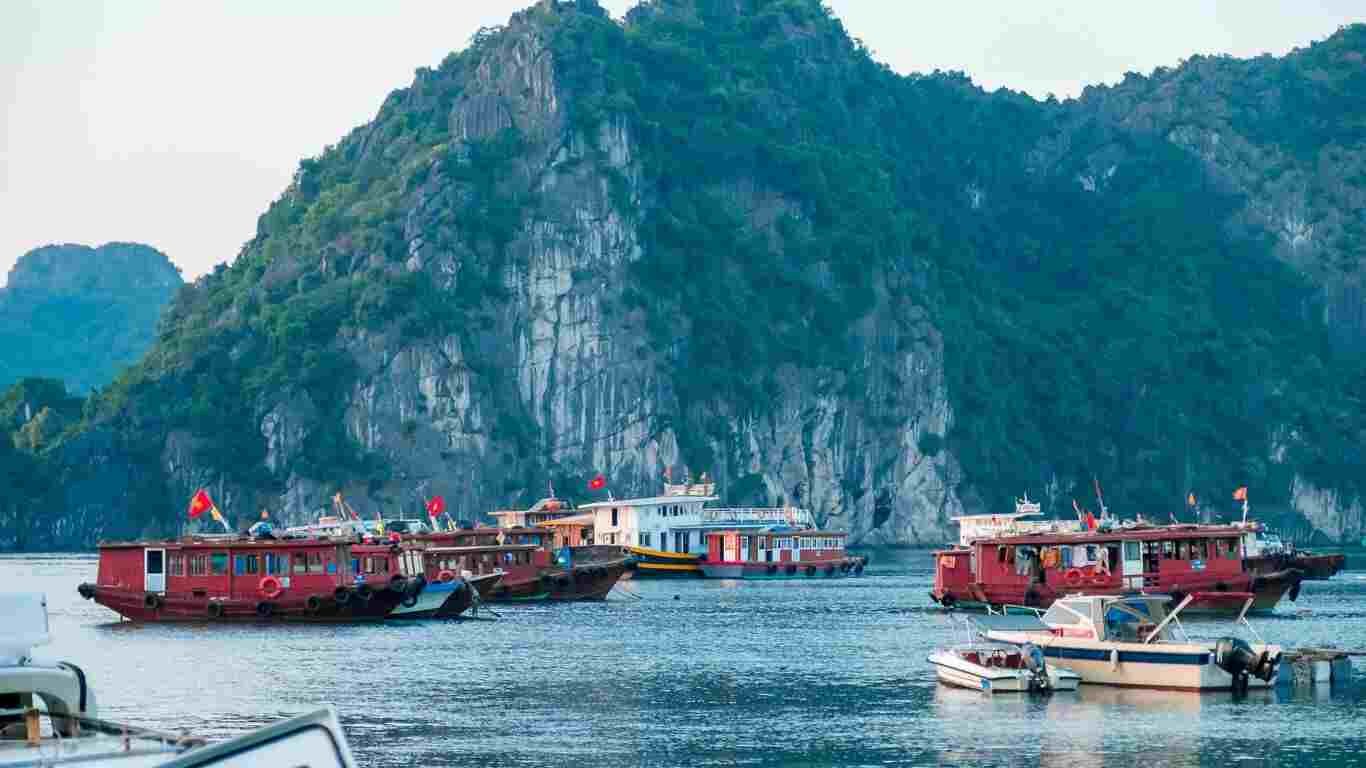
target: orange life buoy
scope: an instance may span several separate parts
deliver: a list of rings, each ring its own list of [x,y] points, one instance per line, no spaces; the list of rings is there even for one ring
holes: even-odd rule
[[[275,576],[266,576],[259,581],[258,590],[262,596],[271,599],[277,598],[282,592],[281,582]]]
[[[1076,568],[1071,568],[1064,573],[1063,576],[1064,580],[1069,584],[1076,584],[1080,582],[1082,574],[1080,570]]]
[[[441,582],[452,582],[456,577],[453,571],[447,570],[443,570],[438,573],[437,579]]]

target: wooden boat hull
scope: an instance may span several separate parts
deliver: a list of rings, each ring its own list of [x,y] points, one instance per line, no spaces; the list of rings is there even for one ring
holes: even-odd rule
[[[973,583],[962,587],[939,588],[930,593],[931,598],[944,607],[962,610],[1000,609],[1009,606],[1025,606],[1044,610],[1068,591],[1057,592],[1044,585],[1036,584],[1029,590],[1020,586],[998,586]],[[1293,572],[1284,571],[1265,575],[1247,574],[1230,582],[1218,581],[1211,583],[1194,578],[1172,588],[1172,593],[1215,592],[1250,592],[1257,596],[1249,612],[1270,613],[1285,595],[1297,596],[1298,575]],[[1196,601],[1185,612],[1190,614],[1227,616],[1237,614],[1242,605],[1228,601]],[[1120,595],[1133,593],[1116,582],[1086,585],[1073,591],[1093,595]]]
[[[1300,571],[1304,580],[1327,580],[1343,570],[1347,561],[1345,555],[1340,553],[1314,553],[1303,552],[1295,554],[1267,555],[1246,559],[1248,570],[1256,575],[1265,575],[1284,570],[1293,569]]]
[[[463,585],[452,590],[438,611],[434,614],[436,618],[446,619],[459,617],[475,604],[475,593],[479,596],[479,601],[490,601],[494,590],[504,577],[504,573],[494,573],[481,576],[475,576],[452,583]]]
[[[421,619],[434,617],[443,606],[451,597],[461,583],[458,579],[450,582],[435,581],[426,583],[421,593],[413,598],[404,600],[386,617],[392,619]]]
[[[627,546],[623,548],[629,559],[628,572],[624,578],[648,579],[653,578],[700,578],[704,575],[699,563],[702,555],[676,552],[666,552],[645,547]]]
[[[700,566],[705,578],[756,580],[825,579],[861,575],[864,566],[861,558],[844,558],[839,560],[808,562],[709,563],[704,561]]]
[[[607,595],[627,570],[627,561],[623,558],[609,561],[591,561],[578,564],[568,569],[558,568],[545,570],[533,578],[519,578],[506,576],[491,592],[488,601],[494,603],[542,602],[553,601],[596,601],[605,600]]]
[[[81,584],[80,593],[131,621],[145,622],[349,622],[382,620],[404,599],[404,592],[381,588],[369,592],[369,599],[364,599],[354,590],[349,590],[346,602],[339,602],[333,594],[297,594],[288,592],[273,600],[233,598],[215,598],[173,593],[162,595],[142,591],[87,584]]]

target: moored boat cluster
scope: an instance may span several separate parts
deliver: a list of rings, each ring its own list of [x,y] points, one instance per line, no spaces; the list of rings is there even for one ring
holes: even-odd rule
[[[1239,488],[1233,497],[1243,502],[1243,520],[1232,524],[1155,524],[1107,518],[1102,500],[1100,519],[1079,508],[1077,521],[1038,521],[1039,505],[1025,498],[1017,502],[1015,514],[961,516],[958,545],[936,551],[933,600],[948,609],[983,609],[985,617],[964,619],[969,641],[932,653],[928,659],[941,683],[993,693],[1070,690],[1080,683],[1183,690],[1245,690],[1276,685],[1285,649],[1263,641],[1246,619],[1250,611],[1271,611],[1284,595],[1296,601],[1302,580],[1329,578],[1345,565],[1343,556],[1298,552],[1279,543],[1259,523],[1247,521],[1247,488]],[[1230,635],[1211,641],[1189,638],[1178,617],[1194,613],[1233,615],[1234,628],[1251,639]]]
[[[713,483],[666,484],[663,496],[597,502],[576,508],[552,495],[525,510],[493,512],[498,526],[439,525],[445,502],[439,496],[428,501],[429,520],[361,520],[339,495],[334,500],[335,514],[321,517],[317,524],[278,530],[264,520],[243,533],[201,534],[168,540],[101,543],[97,580],[79,585],[80,594],[133,621],[237,621],[340,622],[457,617],[484,604],[604,600],[622,577],[681,576],[738,579],[820,579],[862,574],[867,559],[845,552],[846,533],[819,530],[807,511],[790,507],[724,508],[705,506],[716,499]],[[217,520],[224,520],[205,491],[198,492],[190,505],[192,518],[206,510]]]

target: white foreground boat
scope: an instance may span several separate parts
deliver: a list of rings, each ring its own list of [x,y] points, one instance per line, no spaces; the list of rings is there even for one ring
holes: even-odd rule
[[[1166,607],[1171,598],[1164,595],[1072,595],[1056,601],[1033,628],[987,631],[988,640],[1019,645],[1032,644],[1039,647],[1048,660],[1062,663],[1081,675],[1083,683],[1185,690],[1245,690],[1250,687],[1264,688],[1274,685],[1282,647],[1262,642],[1245,618],[1256,597],[1249,593],[1217,592],[1188,594],[1170,613]],[[1192,602],[1238,599],[1244,603],[1235,621],[1254,637],[1253,643],[1229,635],[1212,642],[1191,640],[1177,618]]]
[[[0,616],[5,616],[5,627],[0,636],[0,768],[79,765],[83,768],[144,768],[238,767],[289,768],[306,765],[315,768],[352,768],[355,763],[334,711],[330,707],[255,730],[233,739],[210,745],[186,735],[157,732],[98,719],[96,700],[83,671],[73,663],[41,664],[32,661],[32,647],[49,642],[46,602],[41,594],[0,594]]]
[[[1081,680],[1080,676],[1067,669],[1046,663],[1045,658],[1036,646],[985,642],[958,645],[937,651],[927,658],[934,665],[939,682],[951,685],[978,690],[988,693],[1075,691]]]

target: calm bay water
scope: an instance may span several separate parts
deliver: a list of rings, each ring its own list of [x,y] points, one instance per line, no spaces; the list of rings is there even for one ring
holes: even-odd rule
[[[76,594],[76,585],[95,576],[94,556],[0,556],[0,579],[20,589],[48,593],[54,643],[38,650],[39,659],[74,661],[88,672],[105,718],[221,737],[329,702],[337,706],[359,761],[366,766],[821,766],[830,765],[1283,766],[1366,765],[1366,690],[1355,684],[1315,692],[1284,688],[1235,701],[1231,696],[1089,688],[1044,699],[983,695],[938,686],[924,656],[956,636],[955,622],[930,607],[930,557],[924,552],[873,553],[873,564],[863,578],[824,582],[627,582],[606,603],[498,608],[501,619],[343,627],[131,625]],[[1307,582],[1299,601],[1253,623],[1267,640],[1291,647],[1322,643],[1366,649],[1366,571],[1349,571],[1330,582]],[[1194,625],[1192,634],[1223,634],[1219,625]]]

